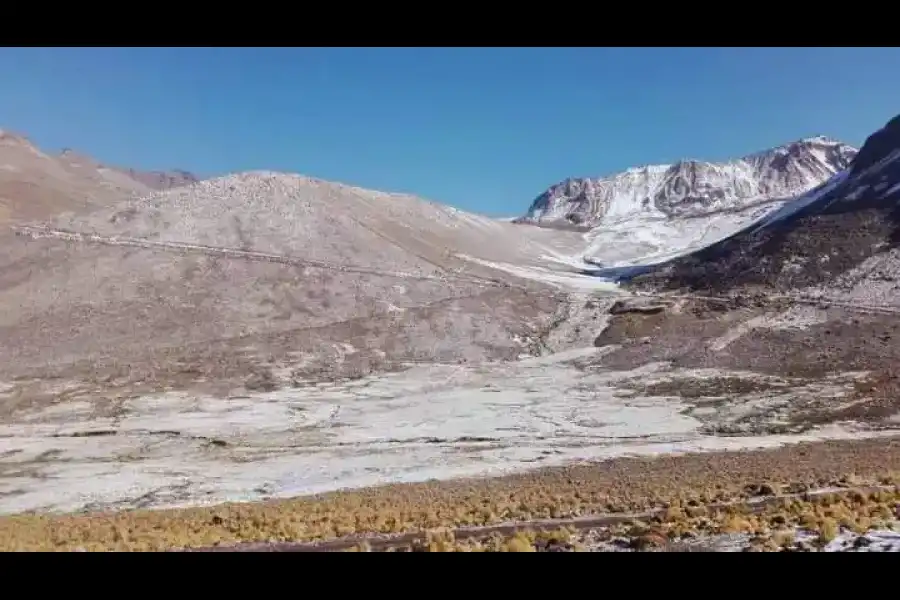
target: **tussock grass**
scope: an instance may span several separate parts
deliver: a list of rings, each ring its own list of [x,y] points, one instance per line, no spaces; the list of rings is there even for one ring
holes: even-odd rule
[[[553,551],[576,552],[600,548],[604,541],[608,550],[613,539],[632,551],[656,551],[677,552],[716,551],[713,536],[720,534],[746,534],[750,539],[743,548],[748,551],[767,551],[771,552],[821,549],[845,530],[860,533],[885,526],[890,519],[884,519],[900,501],[900,489],[861,495],[853,491],[842,491],[831,495],[771,505],[756,514],[739,507],[713,511],[702,517],[692,517],[683,512],[666,511],[661,518],[581,531],[563,528],[556,531],[533,531],[525,529],[506,535],[493,533],[465,539],[455,539],[453,531],[442,529],[427,532],[424,542],[391,548],[387,551],[439,552],[544,552]],[[805,531],[812,536],[806,544],[798,541],[797,531]],[[365,551],[357,548],[350,551]]]

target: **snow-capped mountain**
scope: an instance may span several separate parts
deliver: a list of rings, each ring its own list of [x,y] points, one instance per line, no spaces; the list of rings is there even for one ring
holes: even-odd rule
[[[879,302],[894,302],[900,289],[900,199],[900,115],[869,137],[850,165],[821,185],[720,241],[654,268],[655,274],[644,278],[646,285],[712,291],[719,291],[743,285],[762,285],[791,290],[826,284],[833,289],[836,285],[856,294],[851,300],[870,299],[875,285],[889,288],[889,293],[880,293]]]
[[[585,230],[585,247],[579,255],[571,257],[572,264],[619,267],[657,263],[716,242],[780,207],[787,201],[819,185],[848,166],[858,152],[855,147],[820,136],[805,139],[724,163],[715,163],[685,160],[675,164],[639,167],[605,178],[570,179],[552,187],[534,201],[527,215],[517,221],[556,228],[577,225]]]
[[[751,205],[792,197],[801,194],[818,185],[849,165],[858,150],[848,145],[822,136],[805,139],[724,163],[685,160],[669,165],[653,165],[634,168],[608,177],[598,178],[572,178],[556,184],[535,199],[523,221],[541,224],[559,224],[563,222],[594,227],[640,216],[659,217],[697,217],[723,211],[744,209]]]

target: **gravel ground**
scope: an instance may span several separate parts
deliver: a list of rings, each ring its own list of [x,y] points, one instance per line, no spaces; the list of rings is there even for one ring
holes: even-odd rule
[[[662,363],[679,372],[696,370],[693,378],[672,379],[665,389],[672,396],[693,398],[710,403],[736,392],[725,384],[713,386],[701,375],[706,370],[724,370],[738,376],[740,385],[760,388],[767,397],[780,386],[786,393],[794,386],[829,386],[843,379],[851,386],[825,393],[810,402],[788,400],[780,424],[791,430],[807,428],[818,424],[844,420],[854,420],[880,427],[894,426],[900,409],[900,379],[896,370],[900,355],[900,320],[896,314],[858,311],[842,307],[796,305],[789,300],[734,307],[692,298],[655,314],[627,313],[613,316],[595,342],[599,346],[608,345],[613,349],[593,363],[596,368],[615,369]],[[696,390],[704,385],[710,389],[706,392]],[[769,421],[774,427],[780,420],[774,419]]]

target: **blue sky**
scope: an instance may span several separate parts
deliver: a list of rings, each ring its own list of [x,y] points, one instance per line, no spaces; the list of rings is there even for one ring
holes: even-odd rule
[[[0,127],[26,134],[46,151],[71,147],[109,163],[150,169],[179,167],[207,176],[252,169],[286,170],[388,191],[406,191],[466,209],[497,215],[520,215],[539,192],[567,176],[604,175],[641,164],[668,162],[681,158],[726,159],[810,135],[824,134],[857,144],[900,111],[900,48],[352,48],[0,48]]]

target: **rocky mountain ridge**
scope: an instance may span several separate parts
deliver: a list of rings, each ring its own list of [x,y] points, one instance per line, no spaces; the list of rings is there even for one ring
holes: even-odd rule
[[[518,221],[556,227],[562,224],[592,227],[640,217],[677,218],[699,217],[730,210],[742,210],[752,205],[781,200],[801,194],[819,185],[848,166],[859,150],[844,143],[822,136],[816,136],[755,153],[730,162],[718,163],[695,160],[683,160],[671,165],[650,165],[633,168],[611,176],[598,178],[569,178],[551,187],[533,201],[527,214]]]
[[[159,191],[166,190],[191,185],[200,181],[200,178],[190,172],[181,169],[144,171],[128,168],[124,168],[119,170],[135,180],[140,182],[154,190]]]
[[[654,273],[638,278],[637,285],[719,293],[748,285],[772,287],[783,290],[796,290],[811,286],[830,286],[839,279],[850,277],[863,288],[871,288],[874,281],[894,281],[900,274],[894,251],[900,244],[900,115],[868,138],[848,168],[832,177],[822,185],[796,198],[757,222],[714,244],[660,266]],[[885,261],[892,263],[889,269]]]
[[[58,158],[72,166],[84,166],[104,172],[115,172],[126,176],[153,191],[161,191],[192,184],[201,180],[192,173],[181,169],[145,171],[127,167],[119,167],[102,164],[91,157],[80,153],[70,148],[65,148],[58,154]]]

